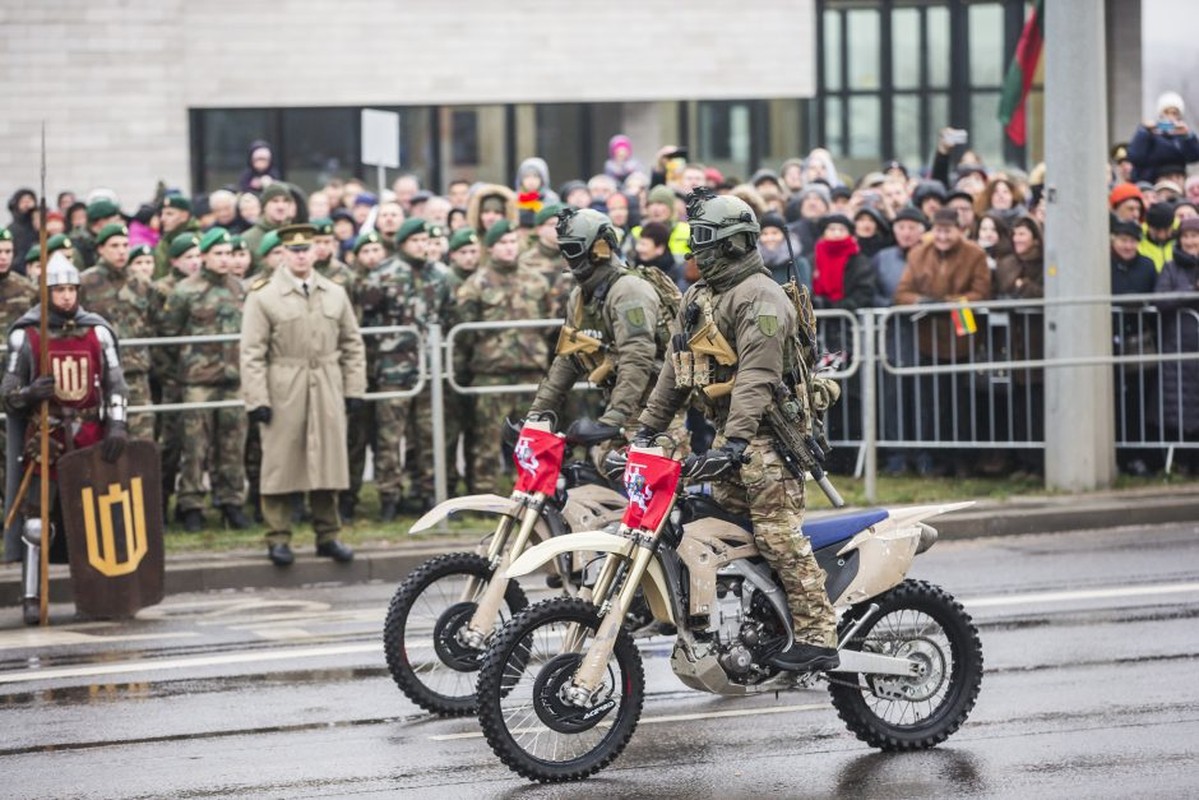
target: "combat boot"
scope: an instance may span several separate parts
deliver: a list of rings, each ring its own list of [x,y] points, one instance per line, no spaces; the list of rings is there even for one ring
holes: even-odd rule
[[[382,501],[380,511],[380,522],[387,523],[394,521],[397,517],[399,512],[399,502],[395,499],[390,498]]]
[[[342,521],[348,522],[353,520],[355,514],[356,504],[356,499],[354,495],[349,492],[341,492],[339,496],[338,505],[339,516]]]
[[[235,504],[228,504],[221,507],[221,512],[227,527],[236,530],[244,530],[249,529],[252,525],[251,521],[246,517],[241,507]]]
[[[191,533],[199,532],[204,528],[206,521],[202,511],[199,509],[191,509],[182,512],[182,518],[183,526],[185,531]]]
[[[783,670],[798,672],[805,672],[828,671],[836,669],[840,663],[838,651],[834,648],[829,648],[812,644],[795,642],[787,649],[778,653],[769,660],[771,664]]]

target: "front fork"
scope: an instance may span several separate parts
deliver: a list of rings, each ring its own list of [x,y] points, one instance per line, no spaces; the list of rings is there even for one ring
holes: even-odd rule
[[[524,551],[541,512],[546,496],[542,492],[521,497],[519,507],[514,515],[505,515],[501,521],[488,553],[488,561],[492,568],[491,578],[487,583],[475,611],[468,624],[458,636],[462,644],[475,649],[483,649],[493,629],[507,587],[506,572],[512,561]],[[510,547],[505,547],[513,525],[517,519],[521,522]],[[462,600],[470,600],[476,588],[473,581],[467,588],[470,594]]]

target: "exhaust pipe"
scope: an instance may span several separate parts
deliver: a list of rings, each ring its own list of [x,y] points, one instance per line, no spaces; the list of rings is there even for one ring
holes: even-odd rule
[[[924,522],[918,523],[920,530],[920,536],[918,546],[915,552],[917,555],[923,553],[934,545],[938,539],[939,534],[934,528]]]

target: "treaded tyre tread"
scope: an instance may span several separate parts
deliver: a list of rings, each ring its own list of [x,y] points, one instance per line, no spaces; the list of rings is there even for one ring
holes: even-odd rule
[[[403,647],[404,630],[412,605],[422,592],[435,581],[454,574],[471,575],[489,581],[492,573],[488,560],[474,553],[459,552],[437,556],[425,562],[410,573],[398,587],[390,603],[384,628],[384,648],[388,669],[393,679],[402,692],[418,706],[430,712],[444,716],[467,716],[477,711],[477,695],[454,697],[441,694],[426,686],[408,664]],[[528,606],[527,598],[515,580],[510,580],[503,597],[511,616]]]
[[[504,764],[523,777],[543,783],[552,783],[581,780],[604,768],[620,755],[634,733],[644,703],[644,674],[641,658],[626,627],[619,627],[613,653],[628,674],[628,691],[624,693],[609,734],[602,743],[603,750],[595,749],[574,761],[555,764],[538,759],[523,751],[512,739],[502,719],[501,692],[508,693],[501,681],[509,655],[531,630],[553,619],[587,624],[595,632],[600,621],[595,605],[582,599],[558,597],[540,602],[519,613],[505,626],[489,648],[479,672],[478,691],[480,724],[488,744]]]
[[[863,640],[888,613],[903,609],[921,610],[937,621],[948,637],[954,662],[949,693],[930,719],[916,726],[900,728],[880,719],[867,705],[859,688],[833,682],[829,686],[832,703],[850,731],[859,739],[874,747],[890,752],[913,751],[934,747],[944,741],[962,725],[978,699],[983,673],[983,654],[977,629],[962,605],[947,592],[931,583],[909,579],[882,595],[854,606],[842,622],[843,629],[857,621],[872,603],[879,603],[879,615],[846,647],[860,649]],[[859,673],[831,673],[832,681],[856,680]]]

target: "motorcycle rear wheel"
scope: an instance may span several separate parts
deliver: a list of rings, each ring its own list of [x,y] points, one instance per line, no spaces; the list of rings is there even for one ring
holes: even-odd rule
[[[946,740],[966,720],[979,694],[983,671],[983,656],[977,630],[963,606],[944,590],[924,581],[907,580],[883,595],[851,609],[841,623],[844,631],[864,615],[870,603],[878,603],[880,612],[857,633],[845,648],[917,660],[924,666],[924,674],[917,678],[849,673],[830,673],[830,693],[834,707],[850,731],[863,741],[884,751],[908,751],[930,748]]]
[[[468,715],[476,711],[475,676],[484,651],[471,649],[457,641],[456,634],[470,619],[482,594],[493,575],[488,560],[476,554],[460,552],[435,557],[415,569],[398,587],[390,603],[384,629],[384,650],[389,671],[398,687],[412,702],[428,711],[445,716]],[[496,623],[496,629],[529,604],[516,581],[509,581]],[[471,597],[464,599],[466,588],[472,580],[476,587]]]
[[[601,621],[593,604],[574,598],[556,598],[533,605],[516,616],[495,639],[483,661],[478,680],[479,719],[488,744],[505,765],[522,776],[540,782],[557,782],[583,779],[608,765],[622,752],[635,730],[644,701],[644,675],[640,656],[626,628],[619,629],[602,686],[586,709],[573,706],[563,699],[562,690],[566,688],[583,656],[562,651],[562,638],[575,623],[587,632],[583,652],[590,646]]]

